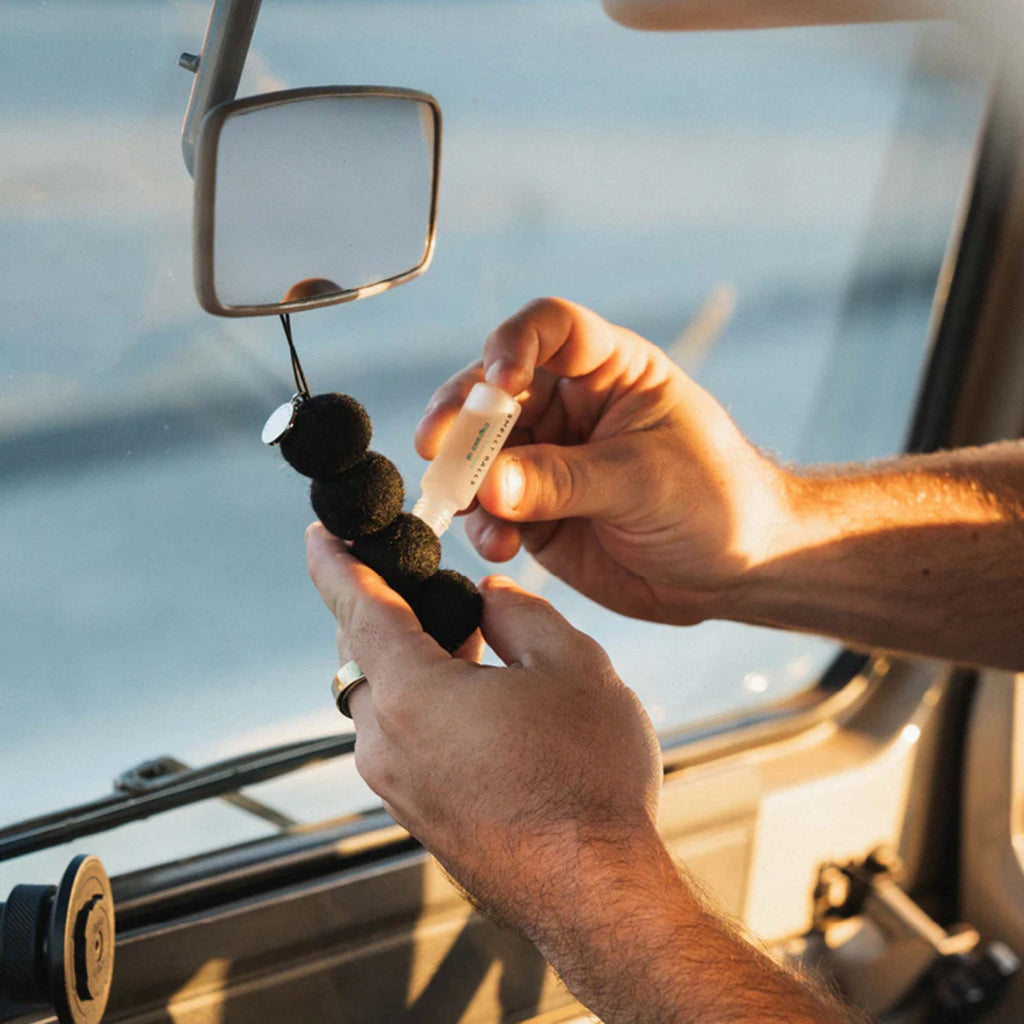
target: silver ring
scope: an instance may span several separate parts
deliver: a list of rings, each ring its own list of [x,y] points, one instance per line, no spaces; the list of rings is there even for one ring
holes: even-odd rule
[[[339,669],[332,680],[332,693],[339,712],[349,718],[353,718],[349,709],[349,698],[353,690],[362,683],[366,682],[367,678],[354,660],[350,660]]]

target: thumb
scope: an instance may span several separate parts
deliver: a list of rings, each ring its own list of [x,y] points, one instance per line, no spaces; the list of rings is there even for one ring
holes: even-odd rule
[[[502,453],[482,483],[478,496],[481,505],[494,516],[514,522],[547,521],[572,517],[616,519],[629,509],[642,482],[637,476],[642,463],[614,438],[605,441],[573,446],[542,444],[518,446]]]
[[[405,601],[374,572],[349,553],[345,544],[333,536],[317,521],[306,530],[307,556],[310,575],[323,600],[338,621],[339,628],[346,637],[351,656],[373,682],[378,677],[401,680],[410,674],[411,669],[450,659],[423,631],[418,620]]]
[[[573,638],[583,636],[546,601],[524,590],[509,578],[502,576],[491,576],[483,580],[480,587],[484,602],[482,622],[482,632],[488,644],[506,665],[520,664],[530,668],[542,663],[547,665],[556,664],[572,657]]]

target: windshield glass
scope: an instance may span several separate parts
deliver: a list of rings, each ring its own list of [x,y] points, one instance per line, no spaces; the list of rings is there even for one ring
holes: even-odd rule
[[[733,413],[751,440],[788,461],[864,459],[898,451],[905,437],[925,353],[930,305],[981,121],[985,80],[951,27],[906,25],[733,34],[640,34],[613,25],[595,0],[540,3],[374,2],[319,3],[265,0],[240,94],[311,84],[382,84],[422,89],[438,97],[445,116],[437,256],[426,277],[377,298],[294,317],[295,339],[313,390],[350,392],[370,410],[377,449],[398,463],[412,497],[424,466],[412,450],[412,430],[433,388],[479,352],[486,333],[530,298],[551,293],[573,299],[661,344]],[[277,319],[218,320],[200,311],[191,288],[191,183],[180,157],[179,129],[191,82],[175,58],[200,47],[206,4],[117,0],[25,1],[0,10],[3,145],[0,204],[5,336],[0,384],[0,620],[4,624],[0,825],[99,796],[123,770],[162,753],[196,765],[261,746],[344,729],[328,693],[337,662],[332,621],[306,578],[302,534],[311,516],[304,482],[258,440],[266,414],[293,393],[286,348]],[[813,683],[836,649],[822,639],[720,623],[680,630],[615,617],[518,560],[511,572],[601,642],[662,731],[771,701]],[[214,801],[76,845],[103,855],[113,873],[270,833],[271,824]],[[301,822],[317,822],[375,802],[347,761],[260,786],[259,797]],[[445,536],[444,564],[478,578],[489,571],[456,527]],[[49,880],[70,855],[61,849],[11,869],[11,881]]]

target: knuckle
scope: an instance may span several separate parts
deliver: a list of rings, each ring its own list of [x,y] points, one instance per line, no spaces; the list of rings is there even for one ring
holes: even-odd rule
[[[543,297],[537,297],[529,301],[520,309],[516,315],[517,318],[530,319],[543,314],[550,309],[555,301],[552,297],[545,296]]]
[[[346,591],[337,591],[332,595],[331,610],[338,623],[339,631],[351,635],[353,627],[353,623],[357,616],[357,604],[351,595]]]
[[[589,635],[578,630],[574,630],[574,641],[578,651],[577,658],[591,662],[605,670],[614,671],[608,654],[598,641]]]
[[[531,300],[495,329],[487,339],[484,346],[484,363],[489,366],[500,360],[519,367],[530,375],[536,370],[535,364],[542,346],[541,339],[552,333],[554,325],[573,317],[573,306],[565,300],[549,297],[544,297]],[[521,386],[526,387],[530,380],[526,380]],[[554,335],[560,331],[554,326]]]
[[[537,322],[550,319],[553,314],[565,308],[565,301],[549,297],[540,297],[528,302],[496,328],[488,340],[489,346],[501,350],[515,345],[536,330]]]
[[[418,717],[406,695],[393,693],[389,688],[376,694],[375,705],[376,717],[382,732],[392,737],[399,737],[410,734],[415,730]]]
[[[559,619],[557,634],[558,662],[573,666],[574,673],[582,679],[590,681],[608,676],[618,679],[609,655],[598,641],[589,635],[575,628],[561,617],[558,612],[553,612]]]
[[[499,325],[487,338],[484,345],[484,362],[490,364],[494,359],[508,356],[517,352],[521,345],[526,332],[524,328],[526,327],[520,314],[513,317]]]
[[[355,749],[355,761],[357,772],[373,792],[382,797],[386,797],[390,790],[390,784],[391,774],[384,763],[384,759],[376,747],[357,741]]]
[[[520,311],[518,315],[526,318],[545,317],[555,314],[560,315],[571,314],[574,308],[571,303],[564,299],[553,296],[545,296],[531,299]]]
[[[575,460],[567,459],[550,452],[541,469],[542,479],[537,481],[538,490],[547,489],[552,507],[556,509],[572,508],[577,504],[580,497],[586,493],[581,470]]]

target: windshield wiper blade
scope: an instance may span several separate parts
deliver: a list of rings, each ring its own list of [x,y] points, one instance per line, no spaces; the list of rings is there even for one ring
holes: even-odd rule
[[[121,774],[113,783],[116,791],[139,794],[151,792],[154,788],[164,785],[171,774],[177,776],[193,770],[189,765],[172,756],[164,755],[155,759],[148,760]],[[299,824],[293,819],[262,802],[238,792],[221,793],[219,798],[271,823],[280,831],[287,831]]]
[[[258,750],[204,766],[145,778],[144,765],[125,773],[115,784],[124,790],[107,797],[31,819],[0,829],[0,861],[45,849],[207,799],[235,793],[238,789],[287,774],[309,765],[353,753],[355,746],[355,734],[327,736]],[[170,764],[172,758],[156,760]]]

